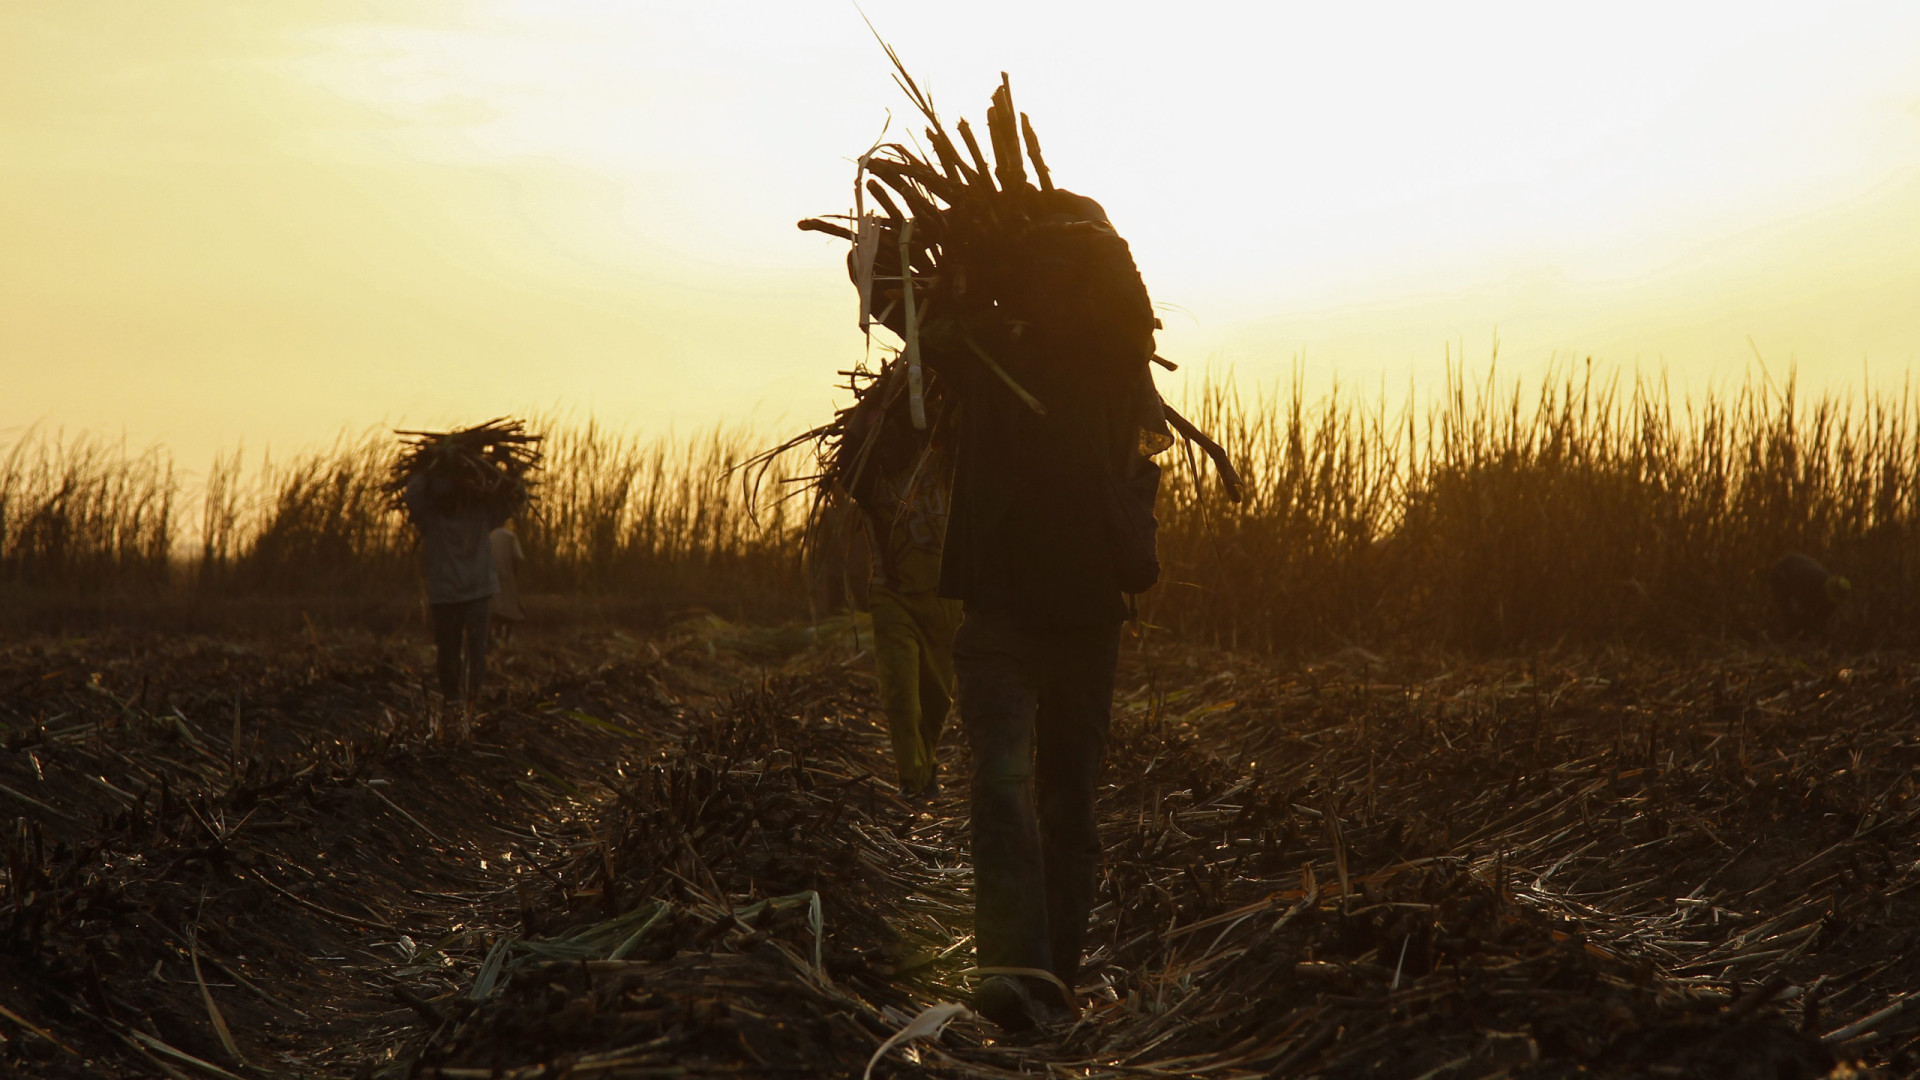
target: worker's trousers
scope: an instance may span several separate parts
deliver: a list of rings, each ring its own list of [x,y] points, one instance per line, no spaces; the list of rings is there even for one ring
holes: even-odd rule
[[[436,652],[436,665],[439,685],[443,695],[449,702],[463,695],[470,699],[477,697],[484,679],[487,655],[490,598],[483,597],[475,600],[431,604]]]
[[[975,932],[980,967],[1028,967],[1052,972],[1068,989],[1076,986],[1101,853],[1093,799],[1108,737],[1119,636],[1118,623],[1042,630],[1001,611],[968,608],[954,642],[959,711],[971,745],[972,844],[975,875]]]
[[[930,592],[901,593],[876,584],[870,590],[878,696],[887,721],[902,791],[922,790],[935,777],[939,741],[950,707],[954,681],[952,643],[958,616],[958,604]]]

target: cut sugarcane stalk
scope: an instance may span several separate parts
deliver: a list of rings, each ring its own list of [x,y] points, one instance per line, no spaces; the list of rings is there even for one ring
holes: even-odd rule
[[[1024,111],[1019,117],[1027,154],[1033,165],[1041,192],[1050,192],[1054,190],[1049,170],[1044,161],[1038,141],[1032,125]]]
[[[918,323],[911,267],[911,243],[915,220],[908,218],[899,232],[899,244],[905,325],[905,348],[908,370],[909,410],[913,428],[926,431],[927,425],[920,351],[918,345]]]
[[[982,187],[988,191],[994,191],[993,173],[968,123],[964,118],[957,123],[957,128],[971,156]]]
[[[868,333],[872,320],[872,291],[874,279],[874,266],[881,238],[880,222],[877,214],[865,213],[860,216],[854,241],[854,263],[856,286],[859,296],[859,324],[863,334]]]
[[[856,231],[853,248],[856,286],[859,296],[859,324],[863,335],[870,335],[871,297],[874,258],[877,254],[879,236],[877,219],[865,210],[864,185],[868,164],[873,150],[857,158],[853,189],[854,202],[853,213]]]
[[[867,191],[878,201],[887,212],[890,220],[890,224],[896,224],[910,216],[903,213],[877,179],[869,179],[866,184]]]
[[[1162,398],[1162,412],[1169,425],[1185,437],[1202,448],[1219,470],[1223,487],[1230,501],[1237,502],[1243,501],[1244,483],[1232,464],[1225,450],[1216,442],[1167,404]]]
[[[989,136],[994,152],[997,173],[1002,190],[1010,194],[1017,194],[1027,182],[1022,158],[1017,115],[1014,111],[1008,75],[1003,71],[1001,87],[993,94],[993,103],[988,112]]]
[[[840,239],[850,241],[854,240],[855,236],[853,231],[844,227],[827,222],[817,218],[800,220],[798,227],[803,231],[817,232],[836,237]]]
[[[969,336],[965,338],[966,343],[979,359],[999,378],[1027,405],[1038,415],[1047,415],[1044,405],[1015,381],[979,344]]]

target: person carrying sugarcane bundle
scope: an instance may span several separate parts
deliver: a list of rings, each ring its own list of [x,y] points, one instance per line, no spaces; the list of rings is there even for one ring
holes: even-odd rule
[[[1012,1031],[1070,1016],[1101,853],[1093,803],[1108,733],[1121,627],[1138,595],[1159,577],[1153,511],[1160,471],[1152,458],[1171,444],[1170,424],[1214,459],[1228,497],[1238,499],[1239,484],[1219,447],[1162,403],[1149,374],[1157,319],[1129,249],[1096,201],[1054,187],[1030,123],[1014,110],[1005,75],[987,116],[993,165],[963,119],[957,126],[965,157],[895,56],[898,82],[928,121],[929,158],[897,143],[877,147],[860,158],[854,212],[841,224],[808,218],[799,227],[852,241],[847,265],[859,291],[862,328],[877,320],[901,338],[913,425],[954,446],[952,501],[942,556],[939,593],[963,605],[953,647],[958,712],[968,738],[975,891],[976,1011]],[[923,399],[936,390],[951,403],[942,435]],[[845,426],[811,432],[829,440]],[[869,197],[885,215],[862,208]]]
[[[938,790],[938,746],[951,703],[953,683],[952,638],[959,619],[959,604],[938,595],[942,547],[948,511],[949,470],[945,456],[909,419],[902,387],[906,370],[896,362],[855,406],[846,424],[847,445],[859,448],[842,460],[843,480],[861,514],[872,566],[868,593],[878,694],[889,729],[902,796],[917,800],[930,799]]]
[[[537,436],[525,434],[519,422],[498,421],[449,433],[401,432],[408,440],[394,465],[388,486],[420,535],[425,582],[436,651],[436,675],[442,698],[450,706],[460,702],[462,718],[469,716],[484,685],[488,646],[490,604],[500,588],[491,542],[492,529],[504,523],[527,498],[526,472],[538,463]]]
[[[941,593],[963,601],[964,615],[954,643],[959,710],[972,747],[971,796],[978,966],[990,975],[976,988],[976,1010],[1014,1031],[1056,1018],[1072,1005],[1100,853],[1093,797],[1105,750],[1122,622],[1130,612],[1126,596],[1144,591],[1157,580],[1153,511],[1160,470],[1150,457],[1171,443],[1147,366],[1153,351],[1153,311],[1130,254],[1096,202],[1060,191],[1048,193],[1032,272],[1021,331],[987,350],[1015,383],[984,365],[952,364],[961,399],[959,447]]]

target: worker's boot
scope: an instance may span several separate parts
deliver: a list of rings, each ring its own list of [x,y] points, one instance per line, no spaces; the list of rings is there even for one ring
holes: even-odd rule
[[[1052,1026],[1071,1020],[1071,1013],[1053,1000],[1058,992],[1050,986],[1046,988],[1049,993],[1038,993],[1031,989],[1023,978],[1017,976],[997,975],[986,979],[977,988],[974,995],[974,1010],[1011,1033],[1025,1032],[1039,1026]]]

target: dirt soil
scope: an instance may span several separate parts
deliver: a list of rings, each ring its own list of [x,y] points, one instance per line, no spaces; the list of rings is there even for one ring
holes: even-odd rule
[[[1107,860],[1074,1022],[1013,1037],[942,1003],[966,1002],[972,961],[962,738],[947,739],[944,794],[926,806],[903,801],[892,784],[867,663],[847,625],[755,629],[699,617],[647,636],[583,629],[530,637],[499,655],[495,692],[464,739],[423,690],[430,657],[416,635],[321,633],[255,639],[112,634],[0,641],[0,779],[0,1074],[54,1077],[598,1077],[858,1075],[894,1033],[952,1022],[887,1049],[872,1076],[1797,1077],[1911,1074],[1920,1064],[1920,775],[1920,657],[1713,648],[1695,655],[1549,654],[1498,661],[1344,653],[1306,663],[1131,641],[1123,662],[1102,812]]]

